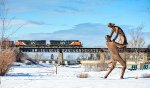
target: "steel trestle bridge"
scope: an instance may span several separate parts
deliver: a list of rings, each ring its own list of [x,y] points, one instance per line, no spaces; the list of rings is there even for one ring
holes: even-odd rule
[[[22,52],[56,52],[71,53],[95,53],[104,52],[108,51],[108,48],[58,48],[44,47],[19,47],[19,50]],[[150,53],[150,48],[126,48],[125,50],[121,49],[119,49],[119,52],[141,52]]]

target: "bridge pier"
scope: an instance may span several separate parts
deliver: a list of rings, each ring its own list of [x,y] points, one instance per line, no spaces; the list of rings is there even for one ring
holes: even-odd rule
[[[104,52],[99,52],[100,58],[100,60],[104,60],[105,59],[104,56]]]
[[[62,65],[63,63],[63,53],[61,49],[60,49],[58,53],[58,65]]]

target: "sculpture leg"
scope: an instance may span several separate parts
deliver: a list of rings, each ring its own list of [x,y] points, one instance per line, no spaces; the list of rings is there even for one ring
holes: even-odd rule
[[[110,69],[106,75],[104,76],[105,80],[111,72],[115,67],[116,65],[116,61],[112,61],[112,64]]]
[[[122,80],[126,69],[126,63],[121,57],[118,61],[122,66],[122,72],[120,77]]]

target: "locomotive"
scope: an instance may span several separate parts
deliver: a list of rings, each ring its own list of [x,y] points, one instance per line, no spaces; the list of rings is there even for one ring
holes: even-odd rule
[[[18,40],[15,44],[15,46],[20,47],[20,46],[25,47],[82,47],[82,45],[80,41],[78,40],[52,40],[48,41],[48,44],[46,40]]]
[[[29,46],[27,47],[34,46],[46,46],[46,40],[19,40],[14,44],[17,46]]]

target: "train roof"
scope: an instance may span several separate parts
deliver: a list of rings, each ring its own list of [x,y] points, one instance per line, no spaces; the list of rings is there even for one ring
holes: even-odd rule
[[[52,41],[80,41],[78,40],[49,40]]]
[[[45,40],[17,40],[20,41],[47,41]]]

